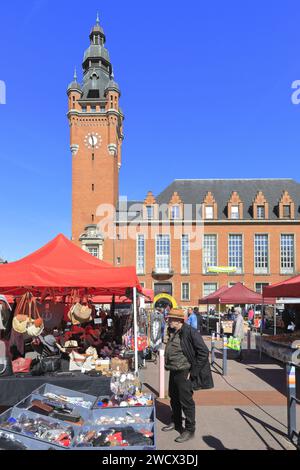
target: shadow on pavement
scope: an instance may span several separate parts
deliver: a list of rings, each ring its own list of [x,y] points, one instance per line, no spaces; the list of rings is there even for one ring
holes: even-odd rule
[[[227,448],[226,448],[220,440],[210,435],[208,435],[202,437],[203,441],[212,449],[217,450],[232,450]]]
[[[269,444],[263,436],[259,431],[258,425],[261,425],[263,429],[267,432],[278,445],[282,450],[286,450],[286,447],[279,440],[275,435],[282,437],[288,440],[287,434],[279,429],[267,423],[245,411],[237,407],[236,410],[246,422],[253,431],[264,444],[267,450],[277,450],[272,447]]]
[[[170,424],[171,420],[171,410],[170,406],[158,401],[156,401],[156,413],[157,419],[165,425],[166,425]]]
[[[268,383],[270,385],[275,389],[284,395],[286,395],[286,377],[284,369],[269,369],[261,368],[253,366],[254,367],[247,367],[247,371],[248,371],[255,375],[264,382]]]

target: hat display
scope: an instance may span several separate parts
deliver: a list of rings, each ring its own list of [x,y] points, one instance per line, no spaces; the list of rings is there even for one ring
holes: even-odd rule
[[[173,308],[168,315],[168,319],[173,319],[171,318],[182,320],[184,321],[185,319],[185,313],[183,309],[177,308]]]

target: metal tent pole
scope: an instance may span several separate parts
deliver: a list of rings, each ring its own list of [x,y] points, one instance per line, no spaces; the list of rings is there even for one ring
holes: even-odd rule
[[[138,374],[138,369],[139,371],[138,364],[138,333],[137,314],[137,290],[135,286],[133,289],[133,297],[134,317],[134,344],[135,372],[136,373]]]

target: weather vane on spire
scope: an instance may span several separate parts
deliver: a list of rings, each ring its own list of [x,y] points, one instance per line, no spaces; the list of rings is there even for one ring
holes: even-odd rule
[[[74,72],[74,81],[77,82],[77,72],[76,67],[75,65]]]

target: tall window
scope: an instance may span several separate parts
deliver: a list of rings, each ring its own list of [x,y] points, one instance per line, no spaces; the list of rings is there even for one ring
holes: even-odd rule
[[[256,283],[255,288],[256,288],[256,292],[262,294],[263,292],[263,288],[268,286],[270,284],[268,283]]]
[[[99,258],[99,247],[96,245],[88,245],[87,248],[88,252],[93,256],[97,258]]]
[[[213,219],[213,206],[205,206],[205,219],[210,220],[208,219]]]
[[[265,219],[265,206],[261,205],[259,206],[257,206],[257,219]]]
[[[153,220],[154,218],[154,207],[152,206],[146,206],[146,212],[148,221],[149,220]]]
[[[175,205],[171,207],[171,219],[175,220],[180,218],[180,209],[178,205]]]
[[[184,274],[188,274],[190,270],[190,251],[189,240],[189,236],[188,234],[184,234],[183,236],[182,234],[181,247],[181,273]]]
[[[203,272],[206,273],[208,268],[208,267],[217,265],[217,236],[215,235],[204,235],[203,242]]]
[[[240,274],[243,270],[243,246],[242,235],[238,234],[231,234],[233,235],[229,235],[229,266],[232,267],[237,267],[236,272]]]
[[[156,236],[156,270],[163,273],[165,272],[169,272],[170,266],[170,236],[161,234]]]
[[[190,284],[188,283],[182,283],[181,300],[184,301],[189,301],[190,299]]]
[[[217,290],[217,283],[204,283],[203,286],[203,297],[204,297],[213,293]]]
[[[259,234],[255,235],[255,273],[258,274],[267,274],[269,270],[269,252],[268,239],[268,235],[264,234]]]
[[[239,219],[239,207],[235,205],[232,205],[231,208],[231,219]]]
[[[284,274],[290,274],[294,273],[295,263],[295,254],[294,239],[294,235],[292,234],[281,234],[281,273]]]
[[[137,237],[137,274],[144,274],[145,272],[145,239],[143,234],[139,234]]]

